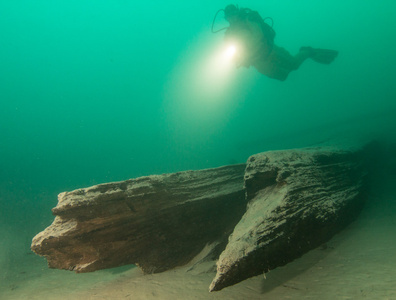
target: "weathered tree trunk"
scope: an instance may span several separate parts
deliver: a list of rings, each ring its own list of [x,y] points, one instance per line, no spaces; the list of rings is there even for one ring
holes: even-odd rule
[[[365,173],[358,153],[333,149],[306,149],[268,152],[251,156],[248,161],[245,174],[245,183],[248,205],[247,211],[230,236],[228,244],[217,263],[217,274],[210,287],[210,291],[216,291],[246,279],[286,264],[299,257],[303,254],[327,241],[336,233],[356,218],[362,207],[365,198],[364,187]]]
[[[34,252],[47,258],[49,267],[73,270],[77,272],[87,272],[129,264],[137,264],[145,273],[161,272],[187,263],[207,244],[226,239],[245,211],[246,205],[243,184],[244,164],[240,164],[213,169],[150,176],[119,182],[104,184],[59,194],[58,205],[52,210],[56,217],[52,225],[34,237],[31,248]]]
[[[365,174],[360,151],[349,151],[332,148],[312,148],[306,149],[267,152],[251,156],[246,165],[233,165],[220,168],[143,177],[120,182],[103,184],[60,194],[58,205],[52,210],[56,217],[52,225],[33,238],[32,251],[47,257],[49,267],[87,272],[129,264],[136,264],[146,273],[161,272],[187,263],[204,248],[206,244],[220,243],[214,254],[217,261],[217,274],[210,287],[210,291],[215,291],[288,263],[328,240],[357,216],[365,202]]]

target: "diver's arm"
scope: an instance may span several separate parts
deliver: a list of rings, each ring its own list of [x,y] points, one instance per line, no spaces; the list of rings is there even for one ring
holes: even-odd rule
[[[244,33],[244,34],[245,48],[243,52],[244,60],[244,65],[248,67],[249,66],[254,64],[257,60],[262,58],[263,47],[262,43],[263,39],[263,34],[260,25],[254,22],[246,21],[247,28]]]
[[[257,59],[260,59],[262,50],[262,45],[263,34],[260,25],[257,23],[246,20],[239,24],[239,26],[231,27],[225,32],[225,40],[227,44],[234,42],[237,46],[237,52],[233,59],[234,64],[238,67],[244,66],[248,68],[250,65],[254,64]]]
[[[224,39],[224,43],[227,45],[235,45],[237,49],[235,54],[232,59],[233,64],[238,68],[243,66],[247,67],[250,65],[247,63],[248,59],[246,43],[244,42],[249,34],[248,30],[244,29],[241,29],[241,27],[236,27],[238,28],[229,27],[225,33]]]
[[[238,35],[239,39],[236,42],[237,46],[237,50],[233,60],[234,60],[235,65],[239,68],[240,67],[244,67],[248,68],[251,64],[252,60],[252,53],[251,48],[252,46],[250,41],[251,39],[251,32],[246,29],[238,31]]]

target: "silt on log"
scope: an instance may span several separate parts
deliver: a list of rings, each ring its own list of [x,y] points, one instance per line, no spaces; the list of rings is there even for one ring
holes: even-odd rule
[[[363,166],[359,151],[349,151],[331,148],[309,148],[300,150],[272,151],[251,156],[248,160],[244,179],[248,204],[247,210],[229,238],[228,245],[219,258],[217,265],[217,273],[209,288],[210,291],[216,291],[244,280],[288,263],[327,241],[335,234],[356,218],[364,203],[365,195],[365,181],[366,173]]]
[[[52,210],[56,217],[51,225],[33,238],[31,249],[36,253],[46,257],[49,267],[73,270],[77,272],[87,272],[130,264],[136,264],[146,273],[161,272],[187,263],[204,248],[206,244],[223,241],[225,245],[228,236],[245,211],[246,204],[243,186],[243,179],[245,164],[240,164],[211,169],[150,176],[119,182],[102,184],[59,194],[57,206]]]
[[[216,291],[290,262],[325,242],[355,219],[364,204],[366,173],[363,163],[363,151],[332,148],[309,148],[296,150],[272,151],[251,156],[246,164],[234,165],[212,169],[148,176],[115,183],[108,183],[59,194],[58,204],[53,210],[55,217],[53,224],[34,237],[31,248],[34,252],[47,258],[50,267],[73,270],[77,272],[87,272],[130,264],[136,264],[146,273],[161,272],[186,264],[208,244],[219,244],[214,254],[216,259],[223,248],[217,264],[217,273],[210,287],[210,291]]]

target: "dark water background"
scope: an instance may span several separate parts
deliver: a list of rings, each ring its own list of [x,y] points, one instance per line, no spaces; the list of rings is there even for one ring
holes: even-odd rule
[[[272,16],[277,34],[276,43],[295,54],[301,45],[335,49],[341,53],[333,64],[325,66],[308,61],[284,83],[269,79],[252,69],[240,69],[227,81],[208,80],[201,71],[222,41],[222,33],[211,35],[210,28],[215,12],[229,3],[222,1],[159,1],[141,2],[121,0],[107,1],[5,1],[0,3],[0,234],[10,250],[0,253],[0,262],[4,268],[16,261],[18,253],[28,251],[32,236],[47,226],[53,219],[49,209],[56,205],[56,195],[61,192],[104,182],[121,180],[146,175],[213,167],[245,161],[250,155],[267,150],[309,146],[331,139],[368,140],[374,138],[394,139],[396,124],[395,116],[396,108],[396,1],[306,1],[247,1],[238,4],[259,11],[263,17]],[[217,26],[225,25],[220,13]]]

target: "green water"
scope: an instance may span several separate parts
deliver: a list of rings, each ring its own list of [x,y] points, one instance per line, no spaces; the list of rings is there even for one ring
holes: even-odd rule
[[[104,182],[121,180],[146,175],[213,167],[245,161],[250,155],[267,150],[309,146],[333,139],[369,140],[375,138],[394,139],[396,127],[396,70],[396,2],[388,0],[376,1],[291,1],[248,1],[238,4],[257,10],[263,17],[272,16],[277,34],[275,42],[295,54],[302,45],[339,50],[339,57],[328,67],[308,60],[284,82],[275,81],[260,74],[252,68],[234,70],[227,80],[207,79],[202,71],[222,41],[222,33],[212,34],[210,30],[214,13],[229,3],[222,1],[161,1],[139,2],[123,0],[105,1],[51,1],[1,0],[0,5],[0,221],[3,247],[9,249],[0,253],[3,270],[9,270],[20,254],[29,251],[30,239],[52,222],[51,208],[55,206],[57,193]],[[221,26],[225,24],[220,13],[216,25]]]

